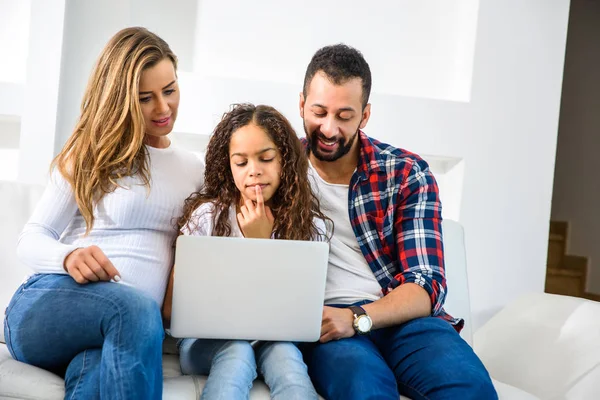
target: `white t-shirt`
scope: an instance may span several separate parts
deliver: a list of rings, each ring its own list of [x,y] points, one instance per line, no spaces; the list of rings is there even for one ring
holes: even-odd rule
[[[203,161],[191,153],[171,146],[163,150],[147,146],[149,154],[150,189],[146,188],[138,177],[126,177],[119,182],[122,186],[104,196],[94,208],[95,221],[91,232],[85,237],[86,224],[80,213],[70,186],[61,174],[55,170],[36,209],[20,235],[17,250],[19,259],[37,273],[51,273],[66,274],[63,265],[65,257],[75,249],[95,245],[101,249],[120,273],[121,279],[120,283],[138,288],[146,293],[162,305],[166,287],[173,262],[173,247],[177,234],[176,218],[182,215],[184,200],[193,192],[199,190],[203,180],[204,172]]]
[[[327,224],[328,233],[331,238],[325,297],[325,304],[352,304],[364,300],[379,300],[382,296],[381,288],[362,253],[351,225],[348,210],[349,185],[328,183],[322,179],[310,163],[309,175],[312,188],[320,202],[321,211],[334,222],[333,233],[330,224]]]

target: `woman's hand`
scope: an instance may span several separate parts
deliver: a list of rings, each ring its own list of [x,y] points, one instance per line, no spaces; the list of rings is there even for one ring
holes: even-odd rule
[[[75,281],[80,284],[86,284],[90,282],[105,281],[114,280],[118,282],[120,278],[119,272],[98,246],[93,245],[85,248],[79,248],[70,253],[65,259],[64,264],[64,268]]]
[[[255,188],[257,201],[256,200],[256,205],[249,199],[245,200],[245,204],[240,209],[240,213],[237,214],[237,219],[242,232],[246,238],[271,238],[274,222],[274,217],[269,207],[265,206],[261,188],[258,184]]]

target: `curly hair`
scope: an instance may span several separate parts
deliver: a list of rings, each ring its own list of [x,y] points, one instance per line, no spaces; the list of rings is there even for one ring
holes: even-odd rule
[[[229,223],[229,206],[239,203],[241,195],[234,182],[229,159],[229,146],[232,135],[240,128],[253,124],[263,129],[279,150],[281,157],[281,177],[280,184],[273,196],[271,209],[275,218],[273,230],[275,239],[310,240],[318,235],[326,235],[325,231],[320,233],[314,222],[315,218],[330,221],[320,210],[319,201],[312,191],[308,178],[308,161],[305,150],[288,120],[279,112],[271,106],[247,104],[234,104],[230,111],[225,113],[213,133],[208,143],[206,155],[205,184],[200,191],[192,193],[185,201],[183,214],[178,221],[179,230],[186,226],[193,231],[198,227],[193,217],[194,211],[201,205],[209,202],[214,205],[212,236],[231,236],[231,227]]]

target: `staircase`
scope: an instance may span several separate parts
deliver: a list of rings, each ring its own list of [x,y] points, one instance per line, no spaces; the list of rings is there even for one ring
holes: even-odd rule
[[[586,287],[588,264],[588,258],[586,257],[566,254],[566,245],[568,234],[568,223],[560,221],[550,221],[550,227],[545,292],[555,294],[586,298],[598,301],[600,301],[600,296],[586,292]]]

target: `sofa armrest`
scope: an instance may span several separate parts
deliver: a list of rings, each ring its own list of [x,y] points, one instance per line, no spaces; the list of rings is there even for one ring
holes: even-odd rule
[[[600,398],[600,379],[590,380],[591,375],[598,378],[600,362],[600,303],[579,298],[541,293],[536,293],[523,296],[507,306],[492,318],[474,334],[474,348],[493,378],[526,391],[540,398],[576,398],[571,396],[577,393],[578,398]]]

